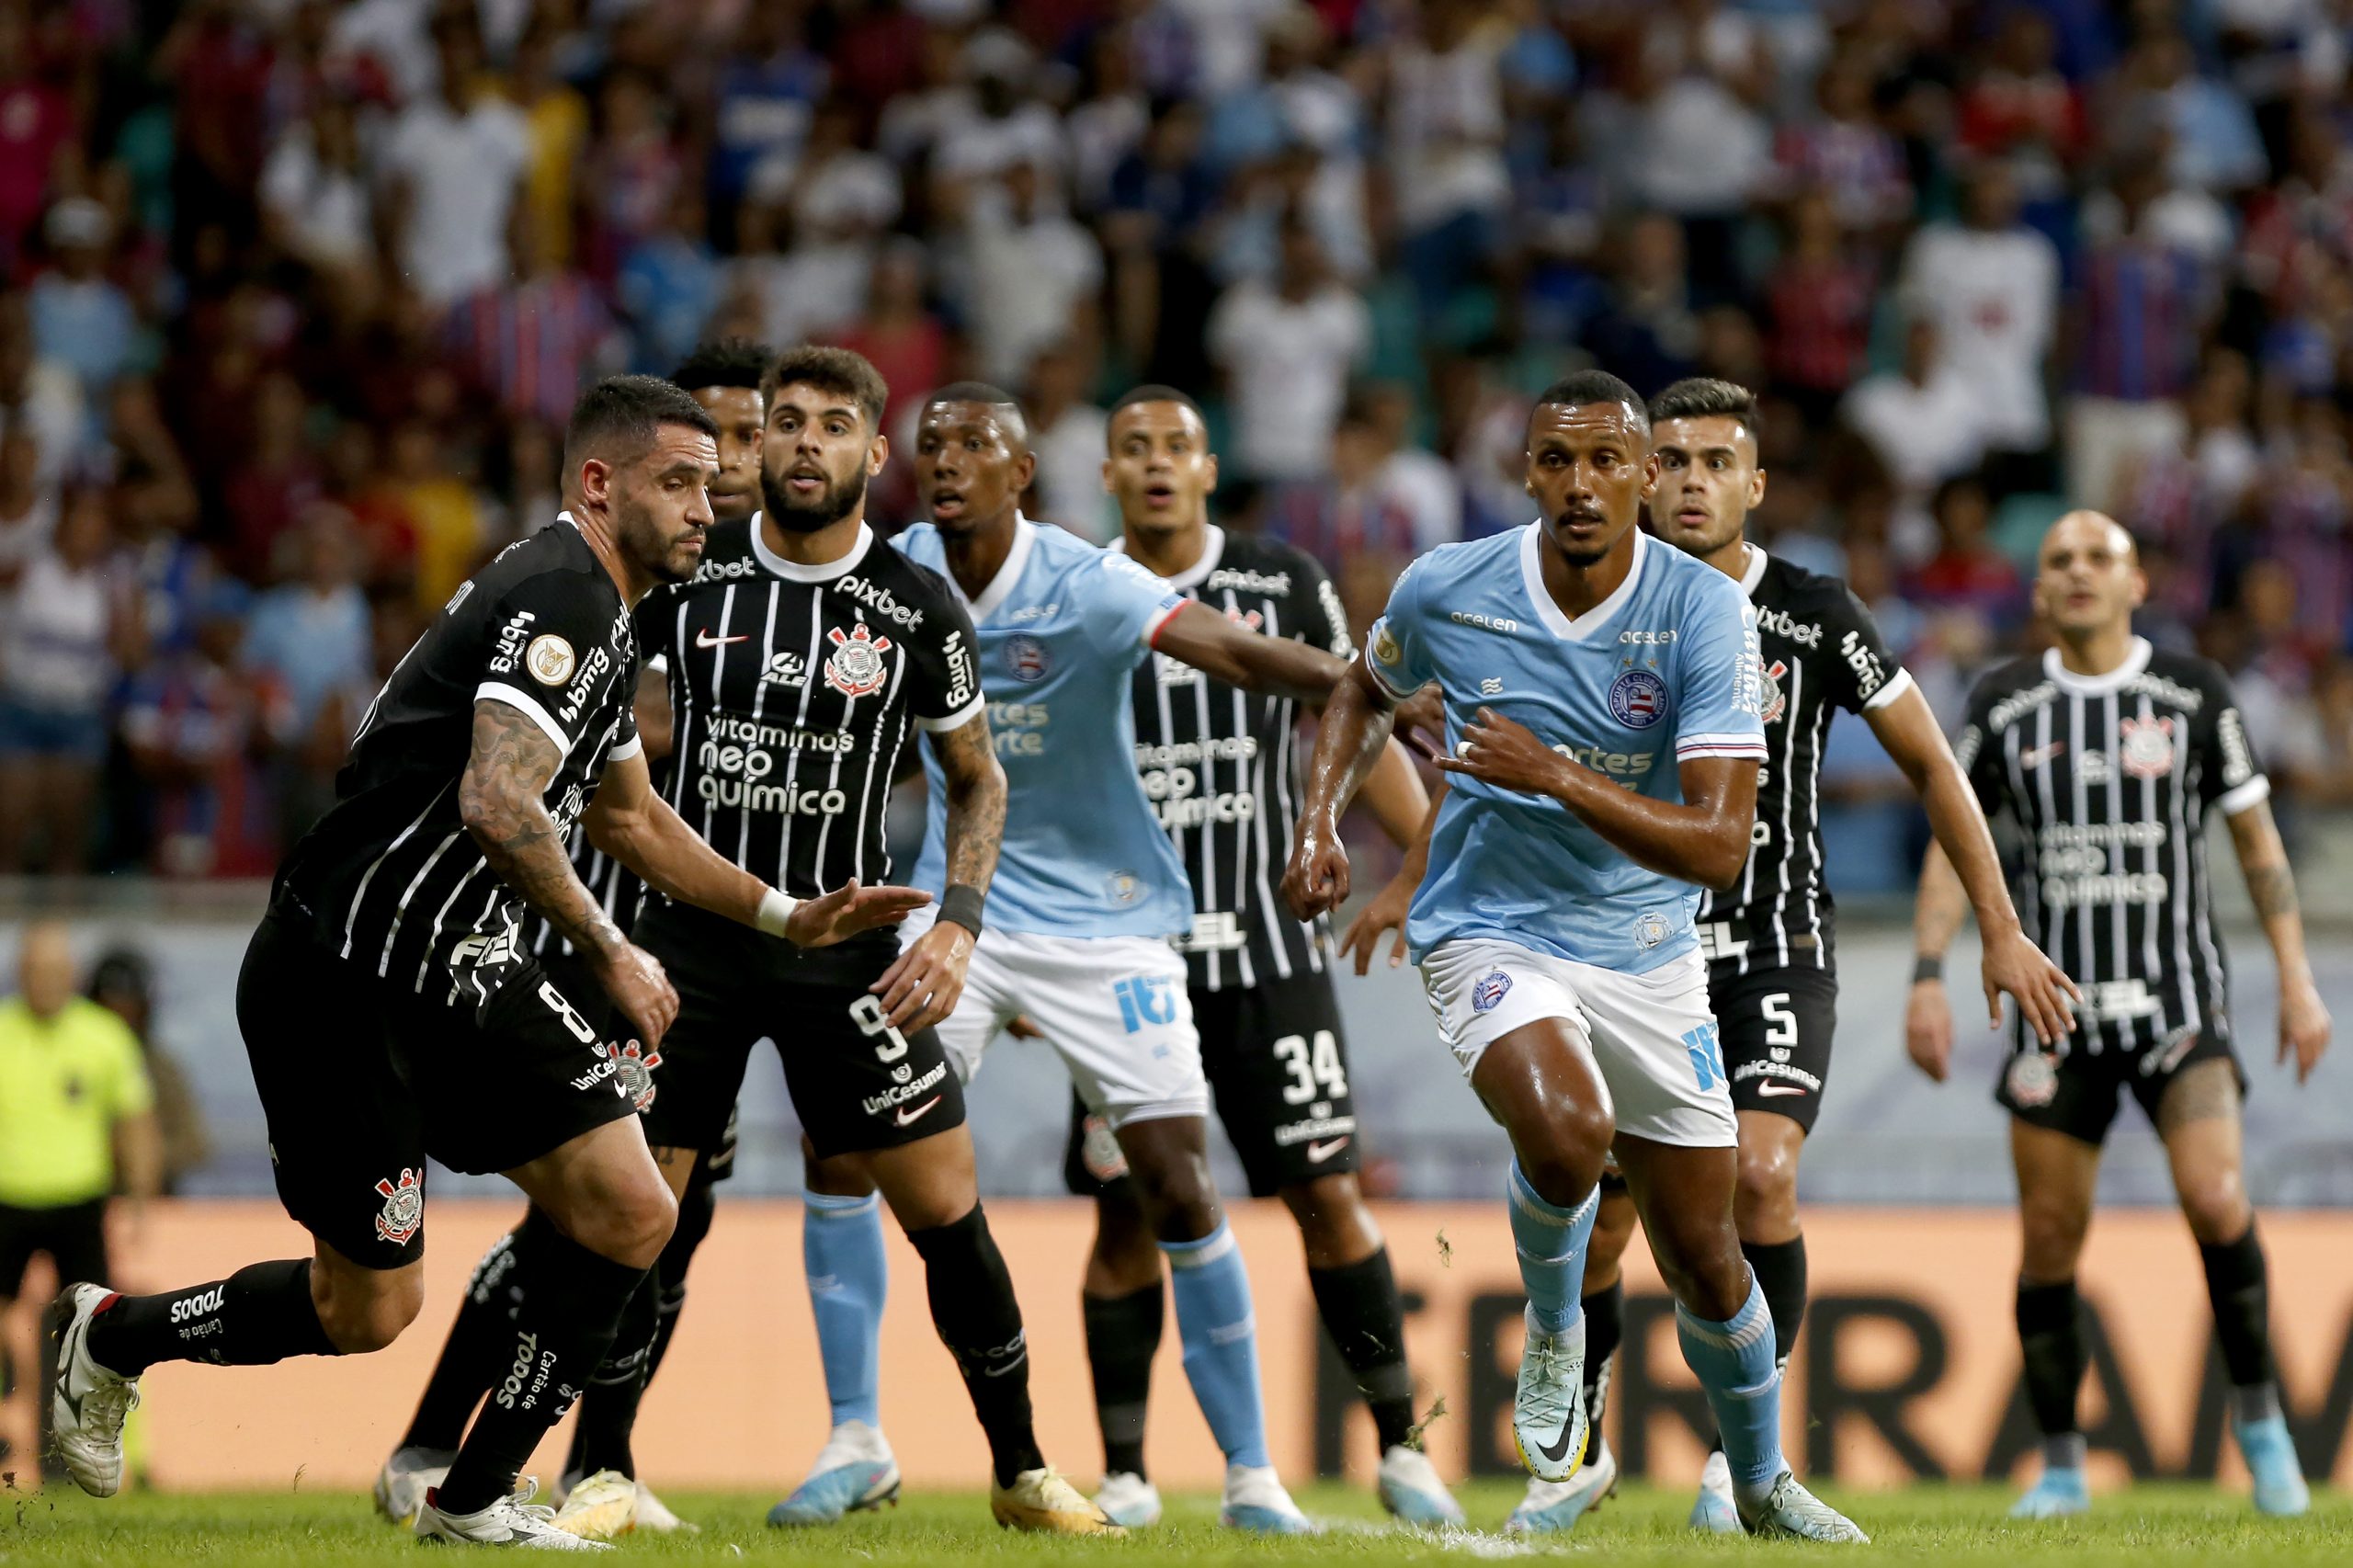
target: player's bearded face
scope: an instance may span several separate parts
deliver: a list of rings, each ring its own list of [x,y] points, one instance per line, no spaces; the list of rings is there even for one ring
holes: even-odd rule
[[[815,532],[851,516],[862,505],[870,473],[879,467],[888,448],[869,427],[865,410],[849,395],[796,381],[774,390],[762,444],[761,494],[767,517],[789,532]]]
[[[1569,561],[1581,564],[1600,560],[1620,543],[1633,527],[1655,483],[1658,464],[1650,452],[1648,430],[1630,408],[1620,404],[1599,403],[1571,406],[1541,404],[1531,416],[1529,440],[1527,489],[1540,506],[1546,537]]]
[[[767,516],[790,532],[814,532],[848,517],[864,501],[869,477],[862,450],[847,455],[847,472],[842,472],[845,453],[818,458],[787,449],[763,462],[761,489]]]
[[[647,458],[618,477],[612,491],[614,532],[620,548],[659,582],[683,582],[690,579],[699,566],[712,517],[707,485],[716,468],[716,449],[709,436],[679,426],[664,426]]]

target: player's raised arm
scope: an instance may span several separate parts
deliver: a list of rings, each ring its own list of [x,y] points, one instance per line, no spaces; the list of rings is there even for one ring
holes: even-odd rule
[[[1368,668],[1361,653],[1329,694],[1307,770],[1304,801],[1283,884],[1284,898],[1294,915],[1304,920],[1336,907],[1348,894],[1348,857],[1338,832],[1338,820],[1388,745],[1392,726],[1394,700]]]
[[[945,806],[944,846],[948,876],[938,920],[903,952],[870,989],[881,997],[891,1025],[904,1033],[933,1027],[954,1012],[979,934],[986,892],[995,869],[1004,835],[1008,791],[1006,775],[997,759],[984,710],[978,710],[955,729],[934,733],[929,739],[942,769]]]
[[[1998,854],[1976,793],[1944,737],[1924,696],[1908,680],[1895,696],[1863,713],[1885,750],[1909,779],[1924,803],[1936,843],[1975,914],[1983,945],[1981,973],[1990,1015],[1998,1027],[2001,994],[2012,995],[2029,1025],[2046,1046],[2075,1027],[2069,999],[2079,995],[2073,982],[2026,936],[2004,881]]]
[[[1253,692],[1322,706],[1330,698],[1347,665],[1329,653],[1304,643],[1253,631],[1198,602],[1188,601],[1163,622],[1151,642],[1154,650],[1201,671],[1211,678]]]
[[[792,900],[723,857],[707,844],[653,790],[642,753],[633,752],[626,758],[608,762],[597,793],[583,817],[592,843],[635,871],[649,886],[669,897],[808,947],[829,946],[878,926],[897,924],[909,912],[931,902],[927,894],[906,887],[864,887],[853,880],[816,899]]]

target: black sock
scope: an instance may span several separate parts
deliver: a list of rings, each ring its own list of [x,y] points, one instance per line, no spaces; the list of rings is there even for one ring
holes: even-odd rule
[[[466,1426],[491,1385],[503,1377],[521,1297],[511,1282],[518,1259],[517,1245],[524,1226],[494,1241],[474,1267],[448,1335],[400,1448],[454,1452],[463,1440]]]
[[[293,1356],[339,1355],[320,1322],[311,1294],[312,1260],[303,1258],[249,1265],[223,1280],[152,1296],[116,1295],[93,1316],[86,1341],[88,1353],[98,1364],[126,1378],[137,1378],[157,1362],[177,1360],[222,1365],[269,1365]]]
[[[1623,1282],[1615,1281],[1606,1289],[1582,1297],[1581,1307],[1586,1326],[1586,1357],[1584,1366],[1585,1394],[1588,1423],[1597,1432],[1605,1414],[1615,1354],[1622,1337]]]
[[[963,1217],[947,1225],[906,1233],[926,1265],[927,1298],[937,1332],[957,1360],[976,1415],[990,1445],[996,1484],[1008,1487],[1019,1472],[1042,1467],[1044,1460],[1034,1434],[1026,1345],[1019,1308],[1004,1261],[978,1204]]]
[[[657,1324],[657,1284],[650,1270],[624,1306],[608,1346],[584,1390],[567,1471],[583,1476],[609,1469],[631,1480],[635,1480],[632,1435]]]
[[[1751,1267],[1760,1291],[1766,1300],[1776,1336],[1778,1362],[1787,1364],[1805,1315],[1807,1293],[1807,1257],[1803,1235],[1778,1244],[1741,1242],[1741,1250]]]
[[[2046,1438],[2063,1438],[2079,1431],[2076,1411],[2078,1391],[2087,1365],[2075,1280],[2039,1285],[2020,1280],[2016,1295],[2016,1318],[2021,1344],[2029,1400],[2038,1428]]]
[[[680,1199],[678,1222],[642,1290],[652,1312],[651,1338],[636,1359],[633,1377],[621,1378],[615,1358],[637,1340],[632,1316],[641,1310],[634,1296],[616,1333],[614,1349],[583,1394],[565,1467],[567,1473],[584,1476],[608,1467],[634,1479],[632,1436],[642,1401],[666,1351],[686,1298],[685,1278],[689,1260],[709,1232],[715,1204],[710,1183],[699,1166]]]
[[[551,1221],[534,1211],[518,1229],[517,1260],[506,1276],[516,1304],[491,1392],[438,1492],[438,1505],[449,1513],[473,1513],[510,1492],[521,1469],[544,1436],[563,1415],[610,1346],[624,1308],[648,1273],[596,1255],[560,1232]]]
[[[2276,1374],[2269,1340],[2267,1261],[2253,1220],[2236,1242],[2200,1247],[2220,1349],[2230,1382],[2235,1391],[2268,1391],[2275,1385]]]
[[[1121,1297],[1082,1296],[1086,1344],[1105,1454],[1105,1473],[1126,1472],[1144,1477],[1143,1444],[1152,1365],[1165,1328],[1165,1286],[1157,1275],[1149,1286]]]
[[[1405,1358],[1402,1303],[1386,1246],[1358,1263],[1331,1269],[1310,1269],[1308,1278],[1322,1322],[1372,1415],[1381,1452],[1411,1439],[1415,1424],[1412,1379]]]

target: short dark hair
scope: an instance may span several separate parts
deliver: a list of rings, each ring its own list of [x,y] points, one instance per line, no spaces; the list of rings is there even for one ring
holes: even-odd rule
[[[1750,390],[1734,382],[1716,378],[1695,377],[1676,381],[1649,403],[1648,415],[1654,425],[1674,419],[1699,417],[1727,417],[1738,420],[1753,439],[1756,433],[1755,396]]]
[[[667,379],[688,392],[712,387],[759,391],[774,353],[766,346],[743,337],[729,337],[702,343],[684,358]]]
[[[1538,398],[1535,405],[1574,407],[1601,403],[1620,403],[1632,410],[1647,430],[1649,416],[1644,403],[1627,382],[1606,371],[1593,369],[1576,371],[1549,385]]]
[[[1026,414],[1018,401],[1012,393],[994,384],[976,381],[961,381],[938,387],[926,397],[924,406],[926,410],[941,404],[966,403],[1010,410],[1012,414],[1011,443],[1017,452],[1027,448],[1029,435]]]
[[[564,464],[569,474],[592,454],[623,466],[640,460],[654,442],[662,426],[683,426],[717,440],[719,427],[707,412],[679,386],[668,381],[643,375],[623,375],[600,380],[583,393],[574,404],[564,436]]]
[[[870,430],[880,431],[889,398],[889,387],[878,369],[864,357],[849,349],[834,346],[801,345],[778,355],[758,383],[765,402],[773,405],[778,389],[798,382],[854,400],[861,409]]]
[[[1195,398],[1170,384],[1146,383],[1131,389],[1119,397],[1108,412],[1113,415],[1129,407],[1147,403],[1172,403],[1186,408],[1206,424],[1206,415]]]

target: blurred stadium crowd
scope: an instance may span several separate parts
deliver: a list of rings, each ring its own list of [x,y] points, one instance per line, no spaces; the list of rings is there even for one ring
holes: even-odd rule
[[[1016,386],[1029,402],[1041,459],[1032,512],[1098,539],[1114,527],[1097,483],[1106,397],[1145,379],[1202,393],[1222,442],[1225,521],[1279,533],[1324,559],[1361,625],[1415,552],[1525,520],[1518,459],[1528,392],[1587,356],[1648,391],[1698,371],[1764,390],[1770,490],[1756,523],[1770,549],[1849,577],[1948,718],[1975,668],[2029,637],[2025,581],[2040,526],[2068,502],[2109,506],[2142,537],[2154,584],[2145,631],[2223,659],[2290,806],[2353,801],[2352,552],[2353,5],[2314,0],[0,0],[0,871],[147,869],[174,877],[258,876],[322,804],[350,728],[380,677],[474,563],[554,515],[559,424],[582,378],[620,368],[663,372],[706,335],[847,342],[884,369],[903,422],[924,389],[969,374]],[[1835,746],[1828,785],[1866,800],[1892,773]],[[894,467],[879,513],[904,520],[915,501]]]

